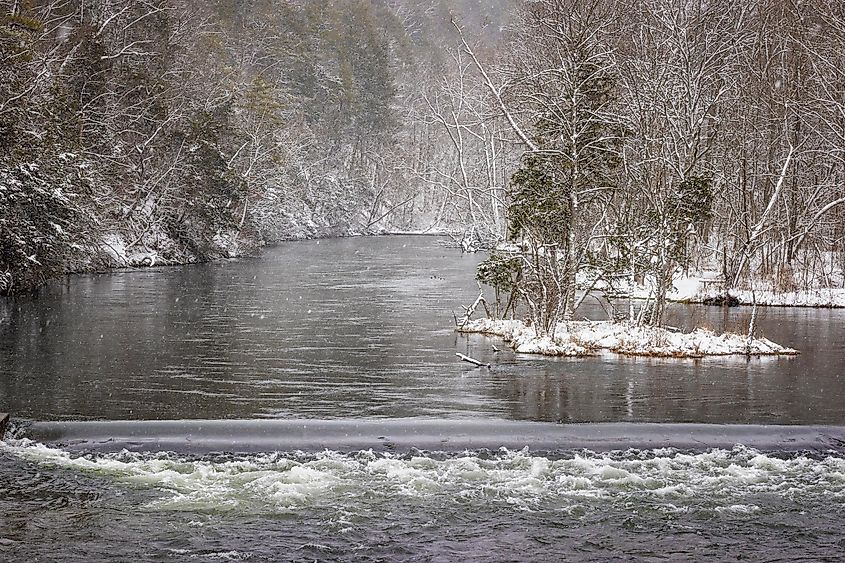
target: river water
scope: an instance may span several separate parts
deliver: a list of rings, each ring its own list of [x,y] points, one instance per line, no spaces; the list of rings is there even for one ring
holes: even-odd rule
[[[473,271],[479,256],[462,255],[429,237],[382,237],[287,243],[264,251],[259,257],[214,264],[73,277],[38,294],[0,302],[0,412],[12,412],[17,424],[0,449],[0,560],[413,560],[672,559],[835,559],[845,550],[845,456],[839,426],[845,425],[845,312],[809,309],[763,309],[758,333],[803,352],[799,357],[684,360],[606,357],[559,359],[519,356],[487,336],[455,334],[452,315],[476,297]],[[672,306],[669,324],[743,330],[750,310]],[[221,419],[249,419],[221,445]],[[456,361],[456,350],[493,364],[489,370]],[[599,300],[589,299],[581,314],[601,319]],[[799,425],[793,434],[768,424]],[[306,428],[296,441],[289,437],[293,426]],[[563,441],[561,429],[575,429],[581,429]],[[164,442],[165,431],[184,439]],[[191,419],[198,423],[150,423]]]

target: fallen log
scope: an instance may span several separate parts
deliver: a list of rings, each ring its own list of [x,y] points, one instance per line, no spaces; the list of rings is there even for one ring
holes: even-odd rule
[[[481,361],[475,359],[460,353],[456,353],[456,356],[461,360],[475,365],[481,367],[485,367],[490,368],[491,366],[490,364],[481,362]]]

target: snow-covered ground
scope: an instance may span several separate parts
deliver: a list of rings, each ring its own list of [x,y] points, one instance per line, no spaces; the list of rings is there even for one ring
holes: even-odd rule
[[[111,260],[118,267],[126,266],[131,267],[152,266],[164,264],[169,262],[162,258],[156,250],[142,250],[135,248],[130,252],[122,235],[111,233],[103,237],[102,242],[100,247]]]
[[[758,305],[767,306],[809,307],[830,308],[845,308],[845,288],[822,288],[810,290],[789,292],[778,292],[764,289],[755,291],[753,295],[751,290],[732,289],[728,291],[729,295],[736,298],[741,305],[752,305],[755,300]],[[720,284],[715,282],[713,277],[709,277],[705,274],[696,276],[678,276],[673,281],[673,289],[667,295],[668,300],[676,302],[695,303],[703,303],[706,299],[719,297],[725,295]],[[646,299],[653,295],[653,285],[647,282],[643,285],[635,287],[633,294],[634,299]],[[622,291],[627,292],[627,287],[622,286]]]
[[[616,323],[607,321],[580,321],[560,324],[553,338],[538,338],[533,328],[517,320],[500,320],[479,319],[470,321],[459,330],[463,332],[489,334],[500,336],[511,345],[516,352],[558,356],[577,356],[590,355],[600,350],[606,350],[627,355],[690,358],[731,355],[795,355],[798,351],[777,344],[765,338],[753,338],[749,344],[747,336],[729,333],[718,335],[708,330],[698,329],[690,333],[673,332],[662,328],[638,327],[625,322]]]
[[[839,288],[824,288],[815,290],[791,292],[755,291],[757,305],[776,306],[799,306],[806,307],[839,308],[845,307],[845,289]],[[753,304],[754,296],[750,290],[730,290],[729,294],[739,300],[740,304]]]

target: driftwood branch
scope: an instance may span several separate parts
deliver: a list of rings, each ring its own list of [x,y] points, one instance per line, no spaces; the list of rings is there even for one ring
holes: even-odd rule
[[[465,314],[463,318],[457,324],[459,330],[464,328],[471,318],[479,304],[483,303],[489,318],[489,310],[486,301],[483,296],[483,290],[479,284],[479,295],[470,307],[465,307]]]
[[[480,361],[460,353],[456,352],[456,356],[461,360],[475,365],[481,367],[485,367],[490,368],[491,366],[490,364],[484,363]]]

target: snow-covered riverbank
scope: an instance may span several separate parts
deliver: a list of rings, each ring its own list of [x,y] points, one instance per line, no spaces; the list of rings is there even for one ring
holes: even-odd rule
[[[733,298],[736,305],[751,305],[756,302],[759,306],[790,307],[840,308],[845,308],[845,288],[824,288],[787,292],[780,292],[762,288],[753,292],[747,289],[729,289],[727,295]],[[673,281],[673,288],[666,294],[669,301],[685,303],[706,303],[724,298],[726,293],[721,286],[712,279],[705,276],[680,276]],[[642,300],[653,298],[653,284],[647,284],[634,287],[633,298]],[[608,289],[600,286],[596,289]]]
[[[789,292],[757,291],[753,293],[749,290],[729,290],[728,295],[735,298],[743,305],[752,305],[756,301],[757,305],[779,307],[805,307],[828,308],[845,308],[845,289],[826,288],[812,290]],[[702,302],[709,296],[705,295],[694,302]]]
[[[604,350],[626,355],[689,358],[731,355],[795,355],[798,351],[780,345],[765,338],[753,338],[749,344],[747,336],[729,333],[718,335],[708,330],[698,329],[690,333],[673,332],[663,328],[637,327],[625,322],[615,323],[607,321],[582,321],[559,324],[553,338],[547,337],[539,338],[532,327],[524,325],[523,321],[478,319],[467,323],[458,331],[496,335],[507,341],[516,352],[558,356],[585,356]]]

